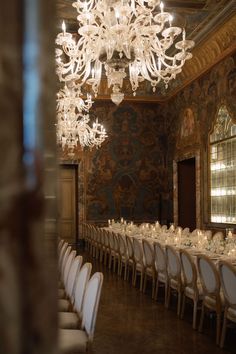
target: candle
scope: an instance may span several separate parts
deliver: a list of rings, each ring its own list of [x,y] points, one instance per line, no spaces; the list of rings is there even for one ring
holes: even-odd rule
[[[162,1],[160,4],[160,9],[162,14],[163,12],[164,5]]]
[[[64,35],[66,31],[66,26],[64,20],[62,23],[62,29]]]

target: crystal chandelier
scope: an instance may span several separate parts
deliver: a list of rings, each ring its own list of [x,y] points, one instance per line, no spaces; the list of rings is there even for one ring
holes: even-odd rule
[[[67,81],[74,80],[82,85],[86,83],[90,85],[96,97],[101,80],[103,69],[107,78],[108,88],[112,89],[111,98],[117,105],[123,100],[124,96],[122,89],[124,78],[128,75],[134,96],[141,80],[149,80],[154,92],[158,83],[162,80],[167,88],[170,80],[175,79],[176,75],[180,73],[186,60],[191,58],[192,54],[188,50],[194,46],[194,42],[186,39],[185,30],[172,25],[173,16],[164,10],[164,4],[158,0],[78,0],[71,5],[76,8],[78,14],[77,19],[79,24],[78,35],[73,35],[67,32],[63,21],[62,32],[57,35],[56,44],[60,46],[56,53],[57,73],[61,81]]]
[[[90,120],[88,112],[91,107],[93,102],[90,96],[85,101],[81,97],[80,87],[71,82],[71,87],[66,86],[59,91],[57,102],[57,140],[60,146],[61,145],[63,150],[67,147],[70,156],[74,156],[74,150],[79,143],[82,148],[87,147],[92,148],[95,146],[99,148],[107,136],[106,132],[103,126],[96,120],[91,127],[89,124]]]

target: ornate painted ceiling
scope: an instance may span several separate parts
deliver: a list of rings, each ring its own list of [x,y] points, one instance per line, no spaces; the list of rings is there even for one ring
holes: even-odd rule
[[[162,84],[157,88],[157,92],[153,93],[149,83],[145,81],[141,84],[136,96],[137,97],[133,97],[128,79],[124,84],[125,98],[131,100],[161,102],[167,100],[172,97],[180,90],[205,72],[215,64],[229,54],[236,50],[236,36],[235,32],[236,26],[236,0],[163,0],[166,10],[174,15],[173,25],[175,25],[186,28],[187,38],[195,41],[195,46],[192,52],[194,57],[186,63],[182,72],[177,76],[176,80],[172,80],[167,91]],[[64,18],[68,31],[77,32],[78,27],[76,19],[77,13],[71,4],[76,0],[57,0],[58,33],[61,31],[61,23]],[[109,92],[106,86],[106,80],[103,80],[100,89],[98,99],[109,99]]]

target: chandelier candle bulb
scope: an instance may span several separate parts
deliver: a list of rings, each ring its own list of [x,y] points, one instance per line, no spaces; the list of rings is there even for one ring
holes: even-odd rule
[[[164,5],[162,1],[160,4],[160,8],[162,14],[163,13]]]
[[[65,22],[64,20],[62,23],[62,29],[64,36],[66,32],[66,27]]]

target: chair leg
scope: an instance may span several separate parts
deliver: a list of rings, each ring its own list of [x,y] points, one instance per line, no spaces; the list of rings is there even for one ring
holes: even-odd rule
[[[197,300],[194,300],[193,315],[193,329],[194,329],[198,328],[196,327],[197,319],[197,304],[198,304]]]
[[[152,299],[154,299],[155,293],[155,283],[156,285],[155,279],[155,275],[153,275],[152,278]]]
[[[202,303],[201,314],[199,328],[199,332],[202,332],[203,325],[204,315],[204,302]]]
[[[225,339],[226,332],[227,322],[227,308],[224,313],[223,325],[222,330],[220,343],[220,347],[223,348]]]
[[[182,305],[181,315],[180,317],[182,320],[184,316],[185,306],[185,302],[186,298],[185,294],[183,294],[183,298]]]
[[[144,294],[146,290],[147,280],[147,276],[146,272],[144,276],[143,287],[143,292]],[[141,284],[141,281],[140,282]]]
[[[111,253],[110,252],[109,259],[109,264],[108,268],[111,269],[112,257]]]
[[[216,344],[219,345],[220,343],[220,339],[221,323],[221,314],[219,314],[221,313],[217,314],[217,324],[216,339]]]
[[[143,286],[143,280],[144,276],[142,271],[141,270],[140,279],[140,292],[142,292]]]
[[[127,268],[126,279],[128,282],[129,278],[130,266],[131,265],[127,264]]]
[[[124,276],[124,280],[127,280],[127,260],[125,263]]]
[[[178,290],[178,301],[177,312],[177,316],[180,317],[181,307],[182,292]]]
[[[101,247],[100,254],[100,263],[102,263],[103,257],[103,249]]]
[[[154,300],[157,301],[159,286],[159,282],[158,277],[156,281],[155,291]]]
[[[168,283],[166,280],[165,287],[165,307],[167,307],[167,303],[168,299],[167,300],[168,290]]]
[[[116,267],[116,256],[114,256],[113,265],[113,273],[115,273]]]
[[[135,268],[134,273],[133,284],[134,288],[136,285],[137,275],[137,271]]]
[[[170,285],[168,285],[167,290],[167,294],[166,307],[169,308],[170,300],[170,296],[171,290]]]

